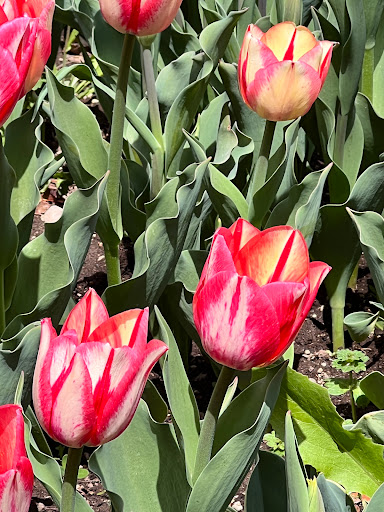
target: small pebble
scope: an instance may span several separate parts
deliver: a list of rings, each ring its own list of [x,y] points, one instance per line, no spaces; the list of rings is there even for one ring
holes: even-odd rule
[[[232,506],[233,509],[240,512],[241,511],[243,510],[243,507],[240,501],[237,501],[233,503]]]
[[[310,354],[310,350],[306,349],[304,352],[304,354]]]
[[[46,508],[44,504],[42,503],[38,503],[37,506],[37,510],[40,512],[44,511],[45,509],[46,511]]]
[[[98,262],[103,260],[105,257],[106,256],[102,255],[100,256],[99,256],[97,260]]]
[[[319,367],[321,368],[318,368],[317,373],[322,373],[323,372],[323,368]]]
[[[322,361],[321,366],[326,367],[327,365],[327,363],[326,362],[323,362]]]
[[[310,381],[314,383],[318,383],[317,382],[314,378],[310,377],[309,380]]]

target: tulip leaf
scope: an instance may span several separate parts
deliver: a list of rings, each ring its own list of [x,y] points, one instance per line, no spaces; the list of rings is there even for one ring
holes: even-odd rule
[[[155,307],[156,316],[159,323],[159,338],[165,342],[169,347],[163,367],[163,377],[169,403],[173,418],[180,432],[181,438],[179,441],[180,449],[185,451],[185,459],[188,482],[192,482],[192,473],[195,466],[196,454],[200,430],[200,419],[197,404],[182,361],[177,344],[170,329],[167,324],[159,309]]]
[[[204,176],[209,162],[204,162],[198,165],[193,164],[167,183],[155,199],[147,205],[148,213],[147,227],[145,232],[140,236],[135,245],[135,268],[132,278],[122,284],[108,288],[105,292],[104,296],[109,312],[115,314],[129,308],[151,306],[155,304],[168,283],[182,251],[189,248],[184,246],[190,235],[192,239],[199,227],[202,220],[192,218],[200,193]]]
[[[364,377],[360,382],[360,388],[373,404],[380,409],[384,409],[384,397],[383,393],[384,385],[384,375],[380,372],[375,371]]]
[[[346,425],[343,427],[349,431],[361,430],[366,437],[370,438],[377,444],[384,445],[384,411],[374,411],[366,414],[360,418],[355,424],[350,425]]]
[[[106,181],[105,177],[89,189],[74,191],[66,200],[61,218],[53,223],[46,223],[44,233],[27,244],[22,250],[19,256],[19,271],[12,302],[7,312],[8,326],[3,336],[8,337],[13,336],[26,325],[45,316],[51,317],[55,326],[59,322],[70,298],[77,281],[79,273],[87,253],[91,239],[95,229]]]
[[[285,418],[285,437],[284,441],[285,451],[286,475],[288,510],[291,512],[309,512],[310,510],[308,491],[306,480],[307,477],[303,463],[300,456],[290,411],[288,411]]]
[[[197,287],[201,274],[203,268],[208,255],[207,251],[198,251],[194,250],[190,251],[188,250],[181,253],[179,260],[174,270],[174,278],[168,284],[172,284],[175,282],[181,282],[186,290],[189,292],[194,293]]]
[[[365,512],[381,512],[383,508],[384,498],[384,484],[382,484],[372,497],[366,509],[365,508]]]
[[[324,506],[325,512],[353,512],[354,504],[350,496],[346,494],[344,489],[336,483],[326,479],[324,475],[320,474],[317,478],[317,484],[320,491]]]
[[[81,188],[89,188],[107,172],[108,166],[108,156],[107,147],[101,136],[100,129],[95,117],[87,106],[75,97],[74,89],[64,86],[57,81],[53,74],[49,72],[47,76],[48,93],[51,109],[51,120],[55,128],[57,137],[65,158],[70,172],[77,186]],[[121,220],[121,208],[111,208],[110,205],[113,198],[109,196],[108,186],[106,194],[103,200],[97,230],[102,240],[110,245],[117,245],[121,239],[123,234]]]
[[[276,205],[271,214],[266,225],[268,227],[282,225],[289,225],[301,231],[307,243],[308,247],[311,245],[313,234],[315,230],[317,220],[325,183],[332,163],[322,171],[312,172],[305,177],[301,183],[292,187],[287,197],[282,201]]]
[[[186,512],[224,512],[231,499],[247,473],[253,461],[258,457],[257,453],[279,393],[281,380],[285,372],[285,364],[276,372],[266,388],[262,403],[257,416],[248,428],[235,434],[226,443],[213,457],[198,478],[189,497]],[[230,413],[232,403],[219,419]],[[253,410],[253,403],[248,401],[247,407]],[[232,420],[236,421],[236,416],[231,415]]]
[[[62,475],[60,466],[56,460],[49,454],[41,450],[41,443],[36,442],[44,436],[31,407],[26,411],[25,420],[25,443],[28,457],[32,464],[33,472],[35,476],[45,487],[51,496],[57,507],[60,507],[62,487]],[[92,508],[80,494],[76,491],[75,508],[74,512],[92,512]]]
[[[344,318],[344,324],[347,328],[350,335],[353,341],[360,342],[364,341],[374,331],[376,323],[380,313],[373,314],[368,312],[355,312],[348,315]]]
[[[89,462],[90,469],[100,477],[105,488],[109,493],[115,512],[135,511],[168,512],[178,512],[185,510],[185,506],[190,489],[185,476],[185,468],[183,456],[178,447],[172,425],[168,424],[160,424],[153,421],[145,403],[141,401],[132,421],[126,430],[117,438],[98,448],[92,455]]]
[[[382,139],[380,135],[384,130],[384,119],[378,115],[376,111],[367,97],[360,93],[358,93],[355,104],[357,113],[361,123],[364,134],[363,141],[364,139],[364,150],[362,163],[362,167],[365,168],[379,161],[381,152],[383,151]]]
[[[271,419],[272,426],[281,439],[284,435],[284,424],[286,412],[291,411],[300,451],[304,464],[309,464],[319,471],[323,472],[325,477],[338,482],[349,492],[354,491],[369,495],[373,494],[383,480],[384,474],[383,447],[375,444],[360,432],[348,432],[342,428],[343,419],[338,415],[328,395],[327,390],[317,384],[310,382],[307,377],[287,368],[287,373],[281,388],[281,392]]]
[[[287,505],[285,464],[283,458],[271,452],[261,450],[259,453],[259,461],[254,470],[250,479],[247,489],[245,501],[245,508],[246,512],[287,512]]]
[[[15,257],[18,243],[18,234],[16,226],[11,214],[11,196],[14,185],[16,176],[5,155],[4,150],[1,145],[0,150],[0,231],[0,278],[1,284],[0,288],[3,288],[3,273],[6,268],[10,266]],[[1,295],[4,290],[0,290]]]
[[[11,214],[18,228],[19,234],[19,248],[23,247],[29,240],[33,217],[33,213],[40,200],[40,190],[44,173],[47,167],[52,161],[54,157],[53,153],[41,140],[41,131],[43,120],[39,115],[32,120],[33,112],[32,108],[24,115],[16,119],[7,126],[4,150],[8,160],[15,172],[16,179],[11,198]],[[23,151],[20,151],[20,137],[23,137]]]
[[[154,420],[160,423],[164,422],[168,414],[168,407],[166,403],[161,396],[155,385],[153,384],[151,380],[147,380],[143,393],[142,398],[147,404],[151,415]]]

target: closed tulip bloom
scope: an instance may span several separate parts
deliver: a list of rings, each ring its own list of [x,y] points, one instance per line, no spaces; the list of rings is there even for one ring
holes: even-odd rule
[[[138,36],[147,36],[159,33],[166,29],[174,19],[183,0],[100,0],[100,6],[102,14],[107,23],[121,33],[129,33]]]
[[[2,78],[0,88],[0,126],[4,123],[11,113],[17,101],[33,88],[41,76],[51,51],[51,27],[54,8],[54,0],[3,0],[0,6],[0,73]]]
[[[195,324],[205,350],[213,359],[224,365],[235,369],[242,370],[269,365],[278,359],[288,348],[294,339],[312,305],[319,287],[330,270],[327,264],[320,262],[309,262],[308,250],[305,240],[300,232],[288,226],[274,227],[261,231],[242,219],[240,219],[228,229],[222,227],[215,233],[209,255],[203,270],[193,301],[193,312]]]
[[[69,447],[78,448],[84,445],[97,446],[106,443],[121,434],[130,422],[135,412],[148,376],[153,366],[167,350],[166,344],[158,340],[152,340],[147,344],[148,309],[139,309],[129,310],[109,318],[108,314],[103,302],[94,290],[89,290],[86,294],[72,310],[58,337],[49,319],[42,320],[40,345],[33,382],[33,399],[36,415],[42,427],[52,438]]]
[[[26,455],[26,451],[24,441],[24,423],[21,406],[17,405],[12,404],[0,406],[0,512],[28,512],[30,505],[32,496],[34,480],[32,466]]]
[[[311,32],[304,26],[297,26],[292,22],[287,21],[274,26],[265,33],[255,25],[249,25],[245,35],[240,54],[238,68],[238,75],[240,90],[245,103],[262,117],[272,121],[282,121],[294,119],[307,113],[319,94],[329,70],[332,55],[333,43],[329,41],[317,41]]]

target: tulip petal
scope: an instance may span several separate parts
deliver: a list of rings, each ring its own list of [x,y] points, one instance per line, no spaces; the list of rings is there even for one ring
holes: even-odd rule
[[[0,512],[28,512],[31,500],[33,488],[33,477],[32,479],[32,488],[28,485],[27,487],[19,471],[14,470],[10,470],[5,473],[0,475]],[[29,470],[33,476],[32,469]]]
[[[245,275],[251,278],[260,286],[264,285],[272,281],[303,282],[308,274],[309,264],[308,250],[304,239],[300,232],[289,226],[277,226],[265,230],[261,232],[247,243],[239,252],[234,261],[237,271],[241,275]]]
[[[303,55],[307,53],[311,50],[316,46],[318,46],[318,42],[312,33],[307,27],[297,25],[293,45],[293,53],[292,57],[287,57],[288,60],[298,61]]]
[[[52,438],[67,446],[74,447],[80,447],[84,445],[90,434],[96,422],[92,390],[92,382],[87,368],[81,355],[75,352],[69,372],[67,372],[66,379],[62,382],[52,406],[51,426],[48,432]]]
[[[229,229],[229,230],[233,237],[231,246],[229,246],[232,255],[236,254],[244,245],[260,232],[260,230],[244,219],[240,218],[235,221]]]
[[[280,343],[276,350],[272,355],[270,359],[266,364],[270,364],[279,358],[287,349],[293,340],[292,332],[298,316],[301,306],[307,295],[309,284],[307,285],[301,283],[281,282],[273,282],[262,287],[263,292],[267,295],[276,312],[280,326]]]
[[[114,350],[112,362],[109,369],[109,375],[105,375],[103,393],[99,400],[98,406],[97,423],[87,444],[89,446],[95,446],[106,443],[121,434],[128,425],[133,417],[149,374],[153,366],[167,350],[166,344],[158,340],[151,340],[147,345],[144,353],[133,348],[125,347]]]
[[[322,48],[323,52],[322,56],[322,60],[319,72],[321,81],[323,85],[325,80],[328,73],[331,62],[333,47],[334,47],[334,43],[329,41],[320,41],[319,44]]]
[[[129,346],[133,346],[136,342],[140,343],[142,348],[143,348],[147,341],[148,319],[148,309],[144,310],[138,309],[133,309],[118,314],[110,318],[98,327],[92,332],[87,341],[92,342],[97,341],[108,342],[112,347],[117,348],[125,345]]]
[[[26,457],[26,452],[24,442],[24,423],[21,406],[14,404],[8,404],[0,407],[0,473],[3,473],[10,469],[15,468],[20,457]]]
[[[303,62],[311,66],[315,71],[319,73],[321,65],[323,54],[323,50],[322,45],[318,44],[308,52],[303,55],[300,59],[300,62]]]
[[[85,341],[94,330],[102,323],[109,319],[109,316],[106,308],[102,300],[96,292],[90,288],[81,300],[77,303],[68,316],[61,330],[61,334],[68,330],[73,329],[77,332],[79,342]]]
[[[109,359],[113,350],[113,349],[109,343],[95,342],[87,342],[78,346],[76,352],[81,355],[86,366],[92,382],[92,392],[94,396],[94,402],[98,402],[96,396],[100,391],[98,389],[103,379],[104,373],[109,371]]]
[[[193,312],[196,326],[201,338],[204,348],[213,359],[222,364],[240,370],[246,370],[259,365],[266,360],[275,352],[280,340],[280,330],[278,318],[274,308],[268,298],[257,284],[247,277],[241,277],[232,273],[222,272],[209,279],[195,296]]]
[[[296,28],[295,24],[290,21],[286,21],[273,26],[262,36],[261,41],[263,43],[270,49],[278,60],[282,61],[291,43],[292,38],[295,36]]]
[[[319,94],[322,84],[318,73],[310,66],[302,62],[283,61],[269,66],[257,72],[254,81],[248,85],[246,93],[249,105],[262,117],[273,121],[288,120],[294,119],[307,113]]]

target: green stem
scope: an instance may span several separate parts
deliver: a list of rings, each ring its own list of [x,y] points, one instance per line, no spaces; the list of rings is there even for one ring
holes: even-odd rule
[[[357,286],[358,273],[359,267],[359,263],[357,263],[348,282],[348,287],[353,290],[355,290]]]
[[[60,512],[74,512],[75,508],[76,487],[77,481],[78,470],[80,463],[82,455],[83,448],[69,448],[62,489],[62,493],[61,502]]]
[[[357,422],[357,415],[356,404],[353,396],[353,392],[352,388],[353,384],[353,379],[352,372],[349,372],[350,380],[350,389],[349,391],[351,408],[353,424]]]
[[[263,137],[258,158],[254,168],[252,174],[248,191],[248,195],[247,199],[249,203],[251,201],[254,195],[264,184],[266,180],[268,167],[268,162],[274,134],[276,122],[267,120],[265,125]]]
[[[344,307],[331,307],[332,317],[332,333],[333,351],[335,352],[341,348],[345,348],[344,341]]]
[[[135,36],[126,33],[124,40],[118,76],[115,100],[114,104],[112,120],[108,167],[110,174],[107,185],[107,194],[112,223],[117,233],[118,231],[117,220],[119,217],[118,213],[120,209],[120,179],[123,138],[128,80],[133,50],[135,42]],[[118,284],[121,280],[120,269],[115,260],[118,256],[118,243],[116,247],[105,248],[108,279],[108,285]],[[113,265],[111,269],[107,268],[109,264]],[[107,251],[112,257],[107,256]]]
[[[236,371],[223,365],[213,392],[202,424],[196,456],[196,461],[193,476],[193,481],[196,482],[196,481],[203,470],[209,462],[211,458],[213,444],[216,428],[216,426],[222,403],[228,388],[234,377]]]
[[[108,286],[119,284],[121,281],[120,263],[119,252],[119,245],[115,246],[111,246],[104,243],[104,252],[106,261],[107,275]]]
[[[373,99],[373,87],[374,65],[374,46],[365,50],[362,70],[361,87],[361,92],[369,98],[372,103]]]
[[[344,158],[344,149],[346,137],[348,120],[348,114],[344,115],[339,112],[337,118],[336,130],[335,137],[335,142],[333,159],[337,166],[341,169],[343,168]]]
[[[0,269],[0,338],[6,327],[5,312],[5,302],[4,271]]]
[[[151,128],[152,132],[160,146],[161,150],[152,156],[151,198],[154,198],[160,191],[163,183],[164,163],[164,144],[162,127],[158,100],[153,65],[151,49],[147,47],[143,47],[143,68],[146,86]]]

